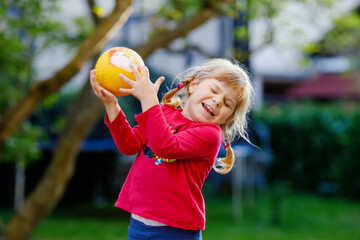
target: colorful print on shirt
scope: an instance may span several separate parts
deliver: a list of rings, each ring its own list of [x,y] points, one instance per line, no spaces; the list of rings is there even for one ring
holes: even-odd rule
[[[176,159],[168,159],[162,158],[154,154],[154,153],[151,148],[146,145],[143,147],[144,155],[150,158],[155,158],[155,165],[158,165],[163,162],[170,163],[172,163],[176,161]],[[179,131],[178,130],[177,128],[173,129],[172,128],[171,124],[169,124],[169,127],[174,134],[175,134]]]

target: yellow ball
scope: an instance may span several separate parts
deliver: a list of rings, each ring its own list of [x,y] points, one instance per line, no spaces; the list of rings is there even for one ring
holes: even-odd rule
[[[118,88],[128,88],[132,88],[120,78],[119,75],[121,73],[131,80],[136,81],[135,77],[130,67],[132,63],[139,72],[142,77],[143,75],[143,69],[144,63],[141,57],[134,50],[124,47],[115,47],[108,50],[101,55],[98,60],[95,66],[96,74],[96,79],[99,85],[111,92],[116,96],[126,96],[130,94],[121,93]]]

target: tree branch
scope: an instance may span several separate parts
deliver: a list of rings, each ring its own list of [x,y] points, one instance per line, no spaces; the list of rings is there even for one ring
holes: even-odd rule
[[[192,30],[196,28],[204,23],[211,18],[215,16],[219,15],[219,12],[213,9],[206,8],[202,10],[192,18],[188,20],[176,28],[176,29],[157,34],[156,37],[146,44],[135,49],[143,58],[146,58],[152,54],[157,49],[166,47],[168,45],[174,40],[181,36],[185,36]]]
[[[100,22],[101,19],[99,17],[94,11],[95,4],[94,0],[87,0],[87,2],[91,16],[92,16],[92,18],[96,25]]]
[[[194,45],[188,45],[180,49],[174,49],[166,48],[168,52],[177,54],[181,54],[186,52],[189,51],[195,51],[199,53],[208,58],[216,58],[220,56],[217,56],[205,51],[205,50],[198,46]]]

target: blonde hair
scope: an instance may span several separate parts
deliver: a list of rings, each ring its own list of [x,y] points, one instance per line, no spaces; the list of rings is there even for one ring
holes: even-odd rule
[[[246,131],[247,125],[247,113],[251,110],[253,99],[253,89],[248,72],[236,62],[232,62],[226,59],[212,59],[207,61],[203,64],[198,66],[192,67],[176,77],[174,81],[176,83],[181,83],[185,86],[181,89],[176,88],[171,90],[165,94],[162,100],[165,105],[176,107],[183,107],[185,103],[190,95],[189,90],[190,83],[195,79],[201,81],[206,79],[213,78],[230,85],[232,88],[240,90],[237,104],[232,114],[225,123],[220,125],[225,143],[226,142],[231,142],[239,136],[250,142]],[[228,173],[232,168],[235,160],[235,157],[231,146],[226,146],[226,157],[222,159],[217,159],[213,169],[219,173],[224,174]]]

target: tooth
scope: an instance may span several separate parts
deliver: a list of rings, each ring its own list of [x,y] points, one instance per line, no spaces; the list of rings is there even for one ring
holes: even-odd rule
[[[210,112],[213,117],[215,115],[213,111],[209,106],[210,105],[205,104],[207,105],[205,105]]]

